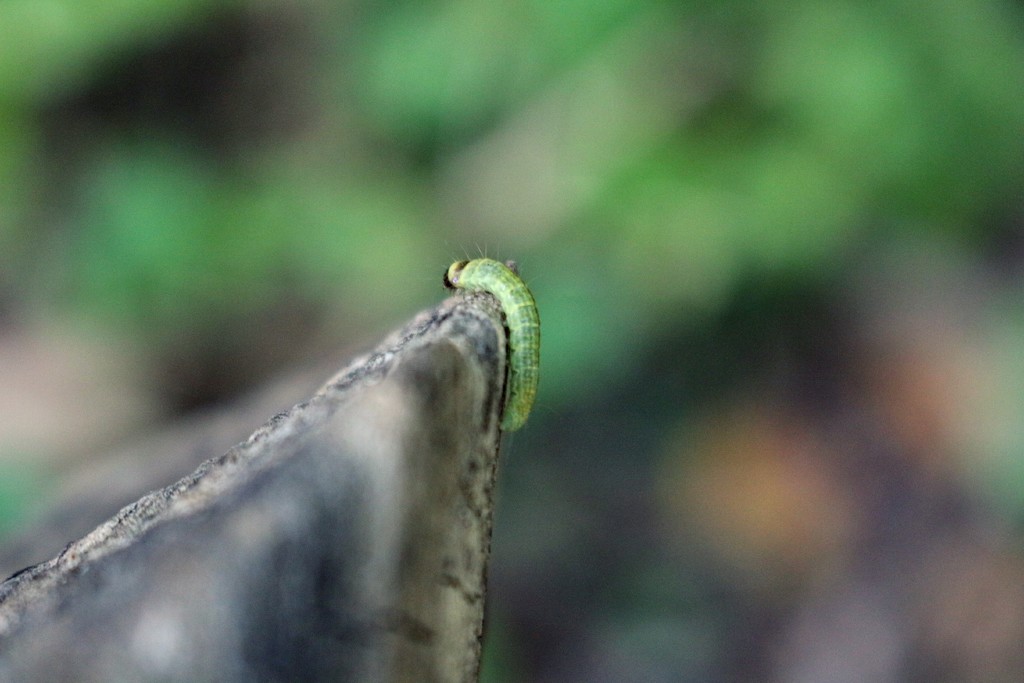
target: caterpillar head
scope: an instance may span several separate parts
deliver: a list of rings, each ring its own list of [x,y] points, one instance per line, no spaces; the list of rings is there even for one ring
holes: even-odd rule
[[[446,271],[443,276],[443,283],[446,288],[450,289],[454,289],[458,287],[458,282],[463,270],[470,261],[465,260],[454,262]]]

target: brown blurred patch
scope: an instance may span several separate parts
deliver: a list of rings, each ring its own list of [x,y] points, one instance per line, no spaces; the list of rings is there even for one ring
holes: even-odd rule
[[[795,413],[764,405],[736,405],[707,421],[691,452],[672,459],[661,492],[670,516],[669,525],[674,534],[686,535],[693,532],[743,574],[760,583],[789,584],[825,563],[844,546],[854,526],[854,507],[836,475],[825,465],[832,456],[827,446]]]
[[[28,327],[7,327],[0,336],[0,445],[0,458],[49,457],[60,459],[88,452],[109,444],[151,419],[156,409],[153,391],[146,384],[142,349],[134,348],[124,339],[90,335],[81,330]]]

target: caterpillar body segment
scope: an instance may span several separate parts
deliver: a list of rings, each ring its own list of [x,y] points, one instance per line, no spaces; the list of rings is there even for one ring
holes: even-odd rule
[[[497,298],[504,312],[509,344],[509,383],[501,426],[504,431],[518,430],[525,423],[535,400],[539,378],[540,328],[539,316],[533,295],[519,276],[514,261],[504,264],[491,259],[481,258],[453,263],[445,273],[444,282],[446,287],[488,292]]]

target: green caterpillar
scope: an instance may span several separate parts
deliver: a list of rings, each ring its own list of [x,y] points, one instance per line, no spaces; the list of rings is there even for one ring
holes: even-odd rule
[[[509,382],[501,429],[508,431],[519,429],[526,421],[535,399],[539,379],[540,321],[534,297],[519,276],[515,262],[501,263],[491,259],[482,258],[454,262],[443,275],[445,287],[488,292],[497,298],[504,312],[509,342]]]

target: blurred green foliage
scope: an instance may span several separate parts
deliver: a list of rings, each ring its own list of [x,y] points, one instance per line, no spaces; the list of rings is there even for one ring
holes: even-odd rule
[[[609,0],[332,2],[112,0],[8,0],[0,5],[0,312],[13,320],[69,316],[103,323],[161,355],[222,359],[233,335],[293,348],[292,357],[371,340],[442,296],[441,273],[452,260],[480,254],[517,260],[537,299],[543,323],[542,381],[531,428],[557,430],[555,415],[592,427],[581,413],[650,420],[688,409],[698,389],[654,386],[652,354],[685,357],[695,375],[716,384],[771,342],[793,297],[741,325],[685,337],[749,291],[821,287],[838,298],[865,252],[905,262],[903,244],[927,244],[959,268],[974,268],[1019,222],[1024,171],[1024,8],[1002,0],[714,3]],[[998,291],[979,316],[986,352],[1002,382],[976,442],[992,453],[979,473],[985,490],[1012,518],[1024,519],[1022,392],[1024,300],[1017,285]],[[517,443],[571,460],[580,435],[563,442],[527,429]],[[620,452],[606,452],[601,476],[621,487]],[[647,460],[669,424],[638,429]],[[272,371],[258,354],[234,372],[261,377]],[[288,310],[311,311],[302,324],[264,325]],[[655,640],[644,621],[624,638]],[[694,652],[709,649],[706,633],[688,640]],[[503,650],[492,654],[499,668],[517,668]],[[669,633],[695,631],[692,623],[672,623]],[[565,472],[555,469],[537,479],[560,481]],[[547,495],[571,508],[562,490]]]
[[[46,489],[44,473],[22,463],[15,465],[5,464],[0,467],[0,538],[4,538],[13,531],[34,512],[38,510],[41,494]]]
[[[984,0],[961,3],[723,3],[712,8],[684,3],[607,1],[498,4],[465,0],[433,3],[248,5],[244,3],[6,3],[0,21],[8,35],[0,56],[4,187],[10,195],[2,225],[7,254],[34,255],[11,241],[40,239],[33,223],[56,220],[31,202],[56,200],[45,183],[68,183],[59,220],[66,250],[48,272],[75,305],[106,312],[149,332],[220,319],[226,309],[247,310],[283,296],[396,305],[364,323],[378,325],[435,296],[417,270],[431,273],[461,252],[490,248],[521,259],[547,311],[545,389],[554,401],[565,400],[566,389],[617,371],[624,342],[689,308],[713,307],[749,269],[823,268],[869,228],[945,231],[973,238],[983,222],[1012,203],[1024,170],[1021,23],[1016,6]],[[130,78],[133,56],[233,14],[301,15],[304,46],[285,43],[284,78],[307,84],[290,106],[302,121],[298,133],[245,139],[230,159],[187,138],[187,126],[112,118],[70,139],[39,126],[38,113],[110,79]],[[41,145],[72,145],[81,163],[59,173],[61,150],[41,160]],[[228,91],[219,105],[238,109],[265,104]],[[236,75],[273,88],[275,79],[241,65]],[[185,92],[213,107],[215,95]]]
[[[476,1],[360,3],[131,2],[7,1],[0,10],[0,282],[10,307],[29,306],[31,317],[68,310],[118,325],[156,347],[189,343],[179,354],[200,354],[238,320],[275,307],[311,308],[336,340],[366,339],[440,296],[437,275],[452,259],[481,252],[518,259],[540,303],[544,326],[542,404],[552,410],[626,377],[637,360],[635,343],[718,306],[750,273],[830,273],[861,244],[903,233],[941,235],[976,247],[1018,206],[1024,175],[1024,24],[1018,4],[997,1],[858,3],[689,3],[562,0],[508,4]]]

